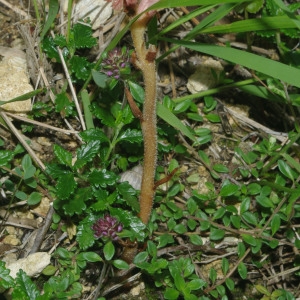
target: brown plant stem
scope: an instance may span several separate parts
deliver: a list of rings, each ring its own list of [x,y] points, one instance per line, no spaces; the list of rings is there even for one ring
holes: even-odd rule
[[[155,185],[154,181],[157,158],[157,137],[156,114],[156,67],[155,60],[156,50],[154,47],[146,48],[144,36],[148,20],[147,18],[142,18],[135,21],[131,27],[131,33],[136,53],[136,57],[137,59],[136,64],[141,70],[143,75],[145,90],[145,97],[143,109],[143,115],[141,119],[141,124],[144,141],[144,160],[140,199],[140,212],[139,216],[143,223],[147,224],[149,220],[153,204],[153,200],[155,192]]]

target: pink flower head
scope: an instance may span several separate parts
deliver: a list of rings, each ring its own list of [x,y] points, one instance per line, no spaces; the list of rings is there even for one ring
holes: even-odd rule
[[[106,0],[107,2],[111,2],[112,4],[113,9],[117,11],[121,11],[123,9],[127,7],[132,7],[138,4],[138,0]]]
[[[141,0],[138,7],[137,14],[141,13],[147,9],[151,6],[159,1],[160,0]]]
[[[117,240],[118,238],[117,233],[121,232],[123,230],[123,226],[118,222],[116,218],[109,215],[105,215],[105,216],[99,219],[93,224],[92,229],[94,232],[94,236],[97,238],[108,238],[113,240]]]

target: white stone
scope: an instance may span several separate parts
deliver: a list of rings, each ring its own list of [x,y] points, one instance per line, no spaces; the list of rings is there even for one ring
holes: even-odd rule
[[[45,267],[50,264],[50,260],[51,256],[48,253],[44,252],[36,252],[38,253],[31,254],[27,257],[22,259],[20,259],[14,262],[7,263],[6,267],[11,270],[10,271],[10,275],[11,277],[16,278],[17,272],[21,269],[30,277],[34,277],[40,274]]]
[[[84,19],[88,17],[91,20],[93,29],[97,29],[100,25],[103,25],[106,21],[112,14],[112,9],[111,4],[107,2],[104,0],[79,0],[75,7],[74,20],[76,22],[80,19]]]
[[[220,62],[209,57],[210,58],[204,59],[202,60],[200,64],[197,68],[195,72],[189,77],[187,87],[188,89],[192,94],[207,90],[214,87],[218,84],[219,78],[220,75],[223,70],[223,67]]]
[[[19,50],[11,48],[4,47],[0,47],[0,55],[4,56],[3,60],[0,63],[0,101],[7,101],[22,95],[29,92],[33,92],[33,88],[29,82],[29,77],[27,69],[27,65],[25,57],[25,53]],[[26,100],[14,102],[5,104],[0,107],[4,109],[13,112],[23,113],[31,110],[31,99]]]

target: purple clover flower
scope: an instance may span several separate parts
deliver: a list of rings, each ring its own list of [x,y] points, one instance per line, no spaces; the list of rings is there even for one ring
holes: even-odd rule
[[[124,47],[122,48],[116,48],[112,50],[108,53],[106,58],[102,60],[102,72],[106,74],[107,76],[112,77],[116,79],[120,79],[121,75],[128,74],[130,74],[130,54],[128,50]]]
[[[109,215],[104,215],[103,217],[99,219],[93,224],[92,229],[94,232],[94,236],[97,238],[108,238],[113,240],[117,240],[119,238],[118,237],[117,233],[121,232],[123,229],[122,223],[121,225],[116,218]]]

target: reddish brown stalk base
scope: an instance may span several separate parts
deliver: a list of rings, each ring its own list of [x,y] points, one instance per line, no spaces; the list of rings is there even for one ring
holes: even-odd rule
[[[154,180],[157,157],[157,138],[156,115],[156,72],[155,57],[156,51],[154,46],[152,46],[148,49],[146,48],[144,38],[147,22],[144,18],[136,21],[131,28],[131,32],[137,60],[136,65],[141,69],[144,79],[145,93],[145,97],[141,122],[142,131],[144,140],[144,160],[142,181],[140,199],[140,212],[139,216],[144,224],[148,223],[152,208],[155,191],[155,185]]]

